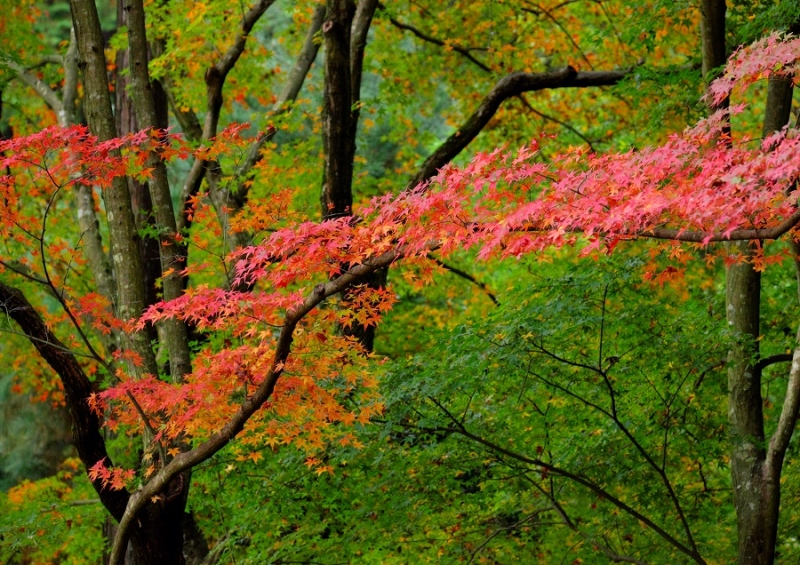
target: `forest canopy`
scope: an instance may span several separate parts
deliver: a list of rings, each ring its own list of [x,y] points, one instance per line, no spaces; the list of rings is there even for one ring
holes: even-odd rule
[[[12,564],[435,563],[794,563],[799,557],[795,428],[800,410],[800,252],[796,185],[800,176],[800,138],[793,95],[800,58],[800,9],[795,2],[633,2],[613,0],[440,2],[314,1],[23,0],[0,13],[0,406],[0,562]]]

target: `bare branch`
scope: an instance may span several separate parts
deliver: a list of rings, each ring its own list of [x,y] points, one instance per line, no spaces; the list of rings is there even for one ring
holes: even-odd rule
[[[362,80],[363,63],[367,40],[368,33],[375,11],[379,4],[378,0],[361,0],[358,4],[352,25],[350,48],[351,76],[351,89],[354,104],[360,100],[360,88]]]
[[[540,514],[546,510],[544,509],[537,509],[532,512],[529,515],[515,523],[508,526],[499,527],[486,537],[471,553],[466,565],[469,565],[473,563],[478,555],[491,541],[493,539],[503,532],[512,531],[529,522],[536,518]]]
[[[458,276],[467,280],[481,288],[495,305],[500,305],[496,297],[488,287],[486,284],[479,281],[472,275],[437,258],[431,256],[431,258],[436,264]]]
[[[207,70],[205,78],[207,90],[207,106],[204,124],[199,136],[203,140],[210,140],[216,135],[223,98],[222,91],[227,75],[238,60],[244,50],[247,38],[258,20],[275,0],[259,0],[250,9],[244,17],[241,26],[241,33],[218,62]],[[216,161],[210,162],[202,159],[196,158],[183,184],[181,192],[181,201],[184,207],[184,213],[179,214],[177,221],[177,230],[184,230],[187,226],[186,207],[191,198],[197,194],[206,173],[219,170],[219,165]],[[193,114],[182,116],[182,127],[188,128],[192,135],[197,136],[196,119]],[[218,209],[217,214],[227,213]],[[259,149],[254,149],[257,157]]]
[[[791,362],[793,359],[793,354],[778,354],[767,357],[758,360],[754,366],[754,370],[761,371],[765,368],[774,364],[786,362]]]
[[[234,43],[214,66],[218,73],[224,76],[231,70],[244,50],[247,39],[254,26],[267,9],[273,4],[274,0],[258,0],[244,16],[241,25],[241,32]]]
[[[529,104],[525,97],[521,94],[519,97],[525,107],[531,112],[546,120],[557,124],[573,133],[582,139],[586,143],[590,150],[594,151],[595,149],[591,140],[577,129],[568,123],[563,121],[548,114],[546,114],[538,110]]]
[[[788,232],[800,222],[800,208],[779,225],[772,228],[761,229],[746,229],[734,230],[730,234],[718,233],[711,233],[664,228],[654,228],[629,235],[658,239],[665,239],[677,241],[700,243],[730,241],[763,240],[773,240],[779,238]]]
[[[402,30],[409,31],[414,35],[424,41],[443,47],[448,47],[466,58],[485,72],[492,73],[492,69],[472,55],[468,49],[453,43],[448,43],[427,34],[415,27],[404,23],[391,16],[389,20],[394,26]]]
[[[227,76],[245,49],[247,39],[254,26],[267,9],[273,4],[274,0],[258,0],[243,17],[240,32],[233,44],[228,49],[218,62],[207,70],[205,78],[207,89],[207,109],[203,131],[203,139],[212,139],[216,134],[220,111],[222,104],[222,89]]]
[[[296,100],[310,69],[316,58],[319,48],[319,44],[315,39],[323,23],[326,9],[324,5],[318,5],[315,11],[302,48],[277,99],[266,116],[267,120],[278,116],[288,111],[292,102]],[[250,146],[246,157],[236,172],[236,176],[240,181],[236,192],[232,198],[233,205],[239,208],[244,204],[249,189],[247,181],[251,178],[252,169],[261,158],[261,150],[266,142],[273,138],[277,131],[274,127],[269,129]]]
[[[513,451],[473,433],[468,431],[456,418],[439,403],[435,399],[431,399],[445,414],[454,424],[455,428],[442,428],[442,430],[457,433],[486,447],[497,453],[526,464],[536,466],[545,469],[549,472],[569,479],[587,488],[594,493],[603,497],[619,509],[647,525],[660,536],[674,547],[700,564],[705,565],[705,561],[696,549],[689,548],[651,520],[621,500],[615,497],[605,489],[593,482],[587,477],[567,471],[537,458],[529,457]]]
[[[549,89],[606,86],[615,85],[629,74],[629,70],[579,72],[570,66],[559,70],[545,73],[534,73],[514,72],[500,79],[478,108],[457,131],[450,136],[444,143],[427,158],[416,175],[408,184],[406,188],[411,189],[435,176],[438,170],[454,158],[479,134],[494,115],[505,100],[523,93]]]
[[[590,543],[593,547],[598,549],[608,557],[613,562],[619,562],[632,563],[635,565],[647,565],[647,562],[625,555],[617,554],[609,547],[607,543],[599,543],[580,529],[577,525],[569,516],[552,491],[548,491],[541,486],[526,475],[523,475],[538,491],[548,498],[553,509],[560,517],[564,525]]]
[[[16,73],[18,78],[36,92],[53,111],[57,114],[58,122],[61,127],[65,127],[70,124],[67,123],[63,105],[61,100],[56,93],[43,81],[24,67],[11,59],[6,58],[3,63]]]
[[[794,213],[779,224],[770,228],[756,229],[742,229],[734,230],[729,233],[717,232],[689,231],[690,230],[659,227],[636,231],[623,231],[612,233],[598,233],[594,234],[603,237],[613,236],[625,239],[648,238],[704,244],[714,242],[739,241],[772,240],[778,239],[787,233],[800,223],[800,207]],[[550,230],[534,226],[517,230],[531,232],[546,232]],[[566,229],[565,232],[569,233],[584,234],[584,230],[572,229]]]
[[[544,14],[549,19],[559,28],[567,39],[580,54],[583,59],[593,71],[594,67],[584,52],[569,32],[558,19],[554,17],[550,11],[537,4],[533,4],[540,14]],[[551,10],[555,11],[566,4],[562,3]],[[526,10],[523,7],[523,10],[535,13],[535,11],[530,9]]]

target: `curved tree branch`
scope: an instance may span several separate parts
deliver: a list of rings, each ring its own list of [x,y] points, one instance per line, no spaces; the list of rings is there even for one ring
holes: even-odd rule
[[[642,522],[654,530],[657,534],[674,547],[700,564],[705,565],[705,561],[696,549],[688,547],[650,519],[585,476],[567,471],[540,459],[529,457],[506,448],[469,431],[441,403],[430,397],[431,401],[454,423],[454,428],[442,428],[442,430],[457,433],[482,445],[497,453],[511,458],[526,464],[535,466],[545,469],[549,472],[566,478],[585,487],[596,494],[601,496],[627,514]]]
[[[0,282],[0,308],[19,325],[31,343],[58,375],[63,385],[68,407],[73,421],[73,437],[79,456],[85,467],[89,469],[99,461],[108,460],[108,465],[113,465],[110,459],[102,436],[99,418],[90,408],[87,400],[93,392],[92,385],[74,355],[52,332],[39,314],[28,301],[20,290]],[[129,499],[129,491],[104,489],[101,480],[91,482],[103,504],[118,521],[122,518]]]
[[[222,91],[227,76],[243,52],[249,35],[257,21],[275,0],[258,0],[243,17],[239,34],[235,42],[215,64],[208,68],[205,75],[206,89],[206,111],[205,118],[201,133],[201,140],[211,140],[216,134],[223,101]],[[196,158],[191,169],[184,182],[181,195],[184,203],[192,196],[197,194],[204,176],[210,165],[206,160]],[[185,116],[182,121],[193,135],[197,134],[195,123],[189,116]],[[183,221],[179,220],[179,228],[183,226]]]
[[[706,244],[713,242],[770,240],[778,239],[800,224],[800,207],[794,213],[779,224],[770,228],[756,229],[752,228],[734,230],[728,233],[722,232],[708,232],[659,227],[636,231],[622,231],[611,234],[598,232],[594,234],[603,237],[616,237],[625,239],[646,238]],[[515,231],[540,232],[550,231],[546,228],[534,226],[522,228]],[[575,229],[564,229],[568,233],[585,234],[585,230]]]
[[[131,496],[121,519],[113,545],[109,565],[122,565],[125,551],[131,528],[139,513],[180,474],[207,460],[223,448],[240,433],[249,419],[271,396],[279,379],[282,375],[284,366],[290,354],[294,331],[302,319],[310,312],[329,297],[344,291],[379,269],[387,266],[401,256],[402,250],[387,252],[349,270],[333,281],[317,285],[295,309],[287,312],[276,345],[271,367],[261,384],[224,426],[207,440],[194,448],[177,456],[153,476],[149,482]]]
[[[537,115],[543,119],[557,124],[573,133],[583,140],[591,151],[596,151],[591,140],[577,129],[568,123],[552,116],[539,111],[529,104],[525,97],[521,94],[519,97],[525,107],[531,112]]]
[[[788,383],[784,401],[776,428],[769,441],[764,464],[765,468],[765,476],[772,481],[774,488],[778,488],[780,484],[780,476],[785,455],[797,424],[798,417],[800,413],[800,347],[796,347],[792,356]],[[800,246],[796,241],[792,241],[792,247],[795,257],[796,274],[798,293],[800,293],[800,258],[799,260]],[[773,358],[781,357],[781,361],[785,360],[785,356],[773,356]],[[797,338],[800,341],[800,329],[798,329]]]
[[[3,63],[16,73],[18,78],[24,83],[35,91],[53,111],[57,114],[58,122],[61,127],[68,127],[68,123],[62,102],[56,93],[43,81],[20,64],[10,59],[4,59]]]
[[[326,9],[324,5],[320,4],[316,8],[302,48],[277,99],[267,114],[267,119],[276,117],[288,111],[292,102],[296,99],[302,87],[310,69],[316,58],[320,44],[315,39],[322,26]],[[245,203],[249,187],[247,182],[251,177],[253,168],[261,158],[261,150],[266,142],[273,138],[278,129],[270,128],[251,145],[245,159],[235,173],[239,183],[231,203],[239,208]]]
[[[458,155],[483,129],[491,119],[505,100],[523,93],[548,89],[569,88],[577,88],[615,85],[629,74],[629,70],[579,72],[569,66],[559,70],[543,73],[534,73],[514,72],[500,79],[485,98],[479,107],[458,130],[454,133],[427,158],[416,175],[409,182],[406,188],[411,189],[435,176],[438,170]]]
[[[424,41],[447,48],[448,47],[454,51],[462,55],[485,72],[492,73],[492,69],[472,55],[468,49],[453,43],[448,43],[427,34],[415,27],[404,23],[390,16],[389,21],[396,27],[402,30],[409,31],[414,35]]]
[[[436,264],[457,276],[461,277],[477,286],[486,293],[489,298],[495,305],[500,305],[495,295],[486,284],[481,282],[469,273],[447,263],[435,257],[430,257]]]
[[[677,241],[700,243],[730,241],[771,240],[777,239],[786,234],[800,222],[800,208],[776,227],[763,229],[746,229],[734,230],[730,234],[718,233],[711,233],[665,228],[654,228],[629,235],[660,239],[665,239]]]
[[[793,354],[778,354],[763,358],[762,358],[757,361],[754,366],[755,370],[761,371],[765,368],[774,364],[785,362],[791,362],[793,358]]]

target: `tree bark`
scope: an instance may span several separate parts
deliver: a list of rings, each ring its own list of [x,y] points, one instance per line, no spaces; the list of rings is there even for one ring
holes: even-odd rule
[[[156,228],[152,218],[152,203],[147,185],[129,177],[128,182],[135,222],[140,236],[140,259],[142,263],[145,298],[145,307],[154,304],[158,301],[158,290],[157,281],[161,276],[160,253],[158,239],[149,235],[144,235],[143,231],[151,232]],[[139,128],[128,90],[129,76],[121,71],[129,66],[128,50],[119,50],[116,57],[115,94],[115,107],[117,131],[122,136],[139,131]],[[127,10],[123,9],[123,2],[119,1],[117,8],[117,25],[128,27]],[[148,326],[148,335],[151,342],[157,341],[157,335],[154,327]]]
[[[353,216],[353,167],[356,148],[356,139],[360,109],[360,91],[363,63],[369,27],[378,4],[376,0],[361,0],[357,7],[352,0],[329,0],[326,20],[322,28],[325,41],[325,77],[323,111],[323,145],[325,158],[321,198],[321,210],[322,220]],[[376,327],[355,324],[341,330],[343,334],[355,337],[366,351],[373,351]],[[378,269],[363,282],[374,289],[386,285],[387,269]]]
[[[109,188],[103,193],[107,214],[116,286],[116,315],[123,319],[136,318],[141,314],[145,300],[141,261],[139,255],[139,244],[127,181],[124,177],[116,177]],[[117,134],[110,99],[104,50],[104,40],[96,7],[92,0],[70,0],[73,23],[78,44],[79,64],[83,76],[84,94],[83,106],[90,129],[102,141],[114,138]],[[147,333],[139,331],[130,335],[129,343],[122,343],[124,348],[131,348],[141,356],[143,363],[141,371],[157,375],[157,366]]]
[[[731,353],[731,365],[729,369],[729,412],[733,435],[731,466],[738,523],[738,565],[766,565],[774,563],[779,521],[780,497],[780,479],[785,452],[797,420],[797,406],[793,399],[796,394],[798,371],[797,361],[793,361],[789,382],[778,429],[766,446],[762,410],[761,369],[756,363],[758,356],[760,293],[760,275],[749,262],[730,267],[728,273],[728,318],[733,330],[740,337]],[[792,81],[774,79],[769,81],[763,135],[768,135],[786,125],[789,121],[792,93]],[[735,244],[741,252],[752,255],[752,247],[744,243]]]
[[[152,177],[148,182],[154,220],[158,233],[162,279],[163,299],[168,301],[181,297],[185,285],[181,273],[185,266],[186,249],[177,238],[177,228],[165,163],[158,153],[151,151],[148,156],[147,167],[152,169]],[[156,106],[154,92],[160,86],[151,84],[148,69],[148,47],[146,35],[145,14],[142,0],[125,0],[124,9],[128,14],[129,42],[129,67],[131,83],[131,97],[138,124],[141,128],[157,130],[161,127]],[[178,381],[192,370],[186,325],[182,320],[171,319],[162,322],[163,330],[170,361],[170,374],[173,380]]]
[[[742,257],[741,261],[728,268],[726,284],[726,310],[728,323],[735,340],[729,355],[728,384],[728,406],[731,436],[730,462],[738,533],[737,561],[739,565],[770,565],[774,562],[779,518],[781,469],[786,449],[797,419],[798,366],[793,362],[788,389],[778,428],[767,444],[765,435],[759,359],[761,273],[754,269],[752,258],[756,244],[742,241],[728,244],[728,253]],[[703,71],[707,81],[713,79],[714,72],[723,66],[727,55],[725,41],[725,1],[705,0],[701,5],[702,19]],[[791,81],[770,80],[763,129],[765,136],[783,127],[788,122],[792,91]],[[714,109],[729,107],[727,99]]]
[[[95,465],[98,461],[105,460],[107,465],[112,465],[102,436],[99,418],[90,408],[87,400],[93,391],[92,385],[76,358],[71,352],[49,329],[42,318],[19,290],[0,282],[0,310],[16,322],[42,357],[58,375],[63,383],[65,398],[73,423],[72,434],[80,459],[87,469]],[[129,498],[127,491],[117,491],[102,487],[100,480],[92,483],[101,501],[112,516],[119,520],[123,514]]]
[[[323,144],[325,157],[321,201],[321,211],[323,220],[352,215],[352,181],[355,146],[352,132],[354,128],[352,112],[352,94],[350,52],[351,26],[356,7],[351,0],[329,0],[327,16],[322,28],[325,47],[325,78],[323,108]]]

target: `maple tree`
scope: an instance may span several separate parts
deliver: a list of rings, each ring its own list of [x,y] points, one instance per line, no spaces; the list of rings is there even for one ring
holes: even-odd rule
[[[666,240],[651,252],[667,254],[681,265],[646,266],[645,278],[661,283],[674,281],[694,255],[728,264],[731,322],[737,338],[731,345],[732,462],[740,563],[772,563],[777,539],[781,472],[800,406],[800,364],[793,362],[781,410],[766,449],[761,395],[758,324],[736,302],[760,271],[794,253],[765,254],[764,242],[791,236],[800,218],[792,194],[799,166],[796,130],[784,129],[790,104],[765,123],[766,139],[730,138],[731,123],[745,108],[726,103],[732,92],[768,75],[773,96],[790,97],[799,40],[772,35],[734,53],[724,75],[710,87],[711,116],[659,145],[621,152],[595,153],[591,144],[559,151],[545,135],[515,151],[504,149],[479,154],[462,167],[448,165],[483,131],[489,147],[499,143],[490,126],[505,102],[531,92],[611,86],[631,75],[632,56],[607,45],[609,70],[594,70],[596,54],[577,53],[590,70],[541,69],[510,43],[492,46],[486,63],[459,41],[439,39],[396,17],[375,15],[379,3],[332,0],[326,6],[299,7],[295,16],[309,27],[281,94],[257,104],[267,109],[262,131],[248,138],[243,125],[220,128],[225,88],[238,104],[251,95],[243,77],[259,71],[239,64],[251,33],[272,2],[258,1],[240,14],[221,9],[213,16],[223,31],[214,47],[201,38],[206,6],[146,6],[139,0],[120,5],[118,20],[126,25],[116,59],[129,70],[115,82],[116,105],[111,106],[104,35],[94,1],[71,1],[73,32],[63,60],[64,82],[56,91],[16,60],[8,59],[6,69],[40,94],[59,124],[2,142],[3,279],[0,290],[6,313],[56,373],[73,420],[75,448],[101,503],[119,524],[111,539],[110,563],[122,563],[129,543],[136,563],[183,563],[184,512],[191,485],[190,472],[234,442],[238,460],[256,462],[285,445],[295,446],[314,475],[335,473],[325,449],[361,445],[353,426],[365,426],[385,409],[375,381],[371,331],[396,302],[395,291],[386,285],[385,269],[404,264],[408,280],[425,287],[455,253],[473,253],[480,261],[524,257],[571,246],[594,258],[631,239]],[[405,163],[405,190],[357,202],[353,195],[366,45],[372,22],[410,33],[480,73],[505,73],[485,95],[470,87],[470,72],[461,78],[466,100],[481,98],[475,111],[414,168]],[[534,454],[507,448],[474,431],[451,410],[435,402],[445,424],[403,419],[396,424],[432,434],[456,434],[541,473],[540,492],[577,536],[582,533],[545,480],[551,475],[570,479],[648,527],[669,549],[702,564],[712,543],[693,532],[680,490],[617,413],[615,385],[601,336],[597,365],[580,362],[607,390],[611,408],[589,404],[610,419],[655,472],[672,505],[657,519],[589,476],[559,466],[536,447]],[[321,222],[297,206],[293,189],[255,192],[259,182],[285,170],[272,143],[320,48],[319,35],[324,43],[324,79],[321,106],[322,158]],[[725,2],[708,2],[703,11],[703,69],[708,76],[725,62]],[[142,438],[141,456],[127,464],[111,459],[108,446],[113,435]],[[565,362],[531,331],[519,338],[553,360]],[[548,9],[522,2],[518,8],[563,26]],[[597,551],[611,559],[639,562],[604,543]],[[485,5],[464,6],[464,17],[482,17]],[[166,131],[167,105],[183,135]],[[173,17],[191,22],[185,32],[169,27]],[[58,229],[76,215],[79,231]],[[182,183],[169,187],[173,171],[182,172]],[[610,18],[599,3],[589,15]],[[192,108],[204,107],[203,123]],[[740,247],[709,244],[740,241]]]

